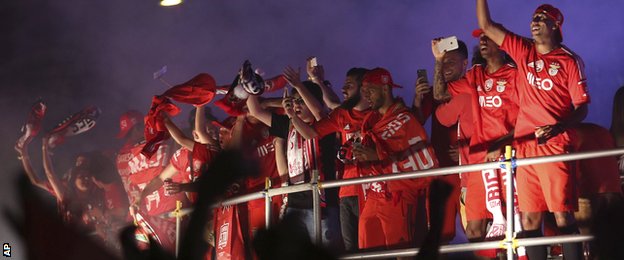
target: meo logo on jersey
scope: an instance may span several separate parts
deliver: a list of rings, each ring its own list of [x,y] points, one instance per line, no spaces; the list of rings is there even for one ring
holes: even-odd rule
[[[547,78],[544,79],[536,77],[533,73],[529,72],[527,74],[527,78],[528,82],[531,86],[536,87],[541,90],[543,90],[550,91],[554,85],[551,79]]]
[[[497,108],[501,107],[502,105],[502,99],[499,97],[501,96],[479,96],[479,103],[480,107]]]
[[[229,223],[225,223],[219,228],[218,247],[220,249],[222,249],[226,247],[228,243],[229,227]]]

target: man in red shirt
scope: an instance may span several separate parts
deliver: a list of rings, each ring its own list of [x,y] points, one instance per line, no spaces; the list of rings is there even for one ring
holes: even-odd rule
[[[520,107],[514,135],[518,158],[563,154],[571,151],[571,145],[574,141],[575,133],[570,127],[582,121],[587,113],[587,105],[590,101],[581,59],[562,44],[562,34],[563,16],[559,9],[547,4],[539,6],[533,14],[530,27],[533,40],[523,38],[496,25],[491,19],[486,0],[477,0],[477,16],[479,25],[486,35],[504,50],[516,61],[520,80],[517,83]],[[562,234],[578,233],[572,213],[578,207],[574,169],[571,163],[559,162],[520,167],[517,172],[519,206],[523,216],[522,221],[525,236],[530,237],[542,236],[540,230],[543,212],[547,210],[554,213],[557,224]],[[566,259],[577,259],[580,255],[580,243],[562,245]],[[545,257],[545,246],[527,247],[528,258],[539,259]]]
[[[444,112],[451,115],[455,115],[465,111],[470,111],[462,114],[471,114],[469,123],[473,126],[468,158],[468,164],[475,164],[497,160],[503,145],[511,143],[518,110],[515,79],[517,71],[514,64],[507,60],[504,52],[479,29],[473,32],[473,36],[479,39],[478,52],[474,55],[483,63],[477,63],[467,72],[465,77],[447,84],[448,90],[442,89],[443,95],[452,97],[449,103],[439,106],[436,113]],[[495,218],[487,237],[496,237],[504,235],[505,225],[502,209],[502,203],[504,183],[498,170],[483,170],[485,171],[468,173],[466,177],[467,188],[465,200],[467,221],[466,234],[470,241],[483,241],[486,235],[486,219]],[[443,53],[437,52],[437,48],[433,48],[436,58],[443,57]],[[461,103],[468,97],[468,105]],[[456,98],[460,100],[458,105],[454,104]],[[466,125],[463,120],[461,125]],[[442,121],[443,116],[439,115]]]
[[[432,148],[427,143],[427,135],[418,120],[404,104],[402,100],[393,98],[392,88],[399,86],[393,83],[390,73],[382,68],[376,68],[366,73],[363,80],[362,93],[364,98],[371,107],[371,111],[365,118],[362,124],[362,143],[353,149],[354,158],[358,163],[358,168],[363,176],[409,172],[428,169],[437,167],[438,163]],[[425,204],[426,192],[429,182],[429,178],[413,179],[372,183],[359,221],[359,248],[391,248],[411,246],[422,242],[422,238],[415,238],[415,235],[424,235],[427,229]]]

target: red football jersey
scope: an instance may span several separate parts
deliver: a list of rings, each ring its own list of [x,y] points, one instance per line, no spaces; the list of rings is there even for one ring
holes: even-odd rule
[[[518,67],[518,79],[517,86],[520,103],[518,118],[515,130],[515,137],[519,138],[533,135],[536,127],[554,124],[568,117],[575,108],[571,105],[578,106],[590,102],[582,60],[565,46],[553,50],[546,54],[538,53],[532,41],[512,33],[508,31],[501,46],[516,62]]]
[[[471,95],[472,99],[470,110],[472,110],[474,131],[470,143],[471,154],[476,154],[482,156],[487,149],[490,143],[507,134],[515,127],[518,110],[518,97],[516,89],[516,83],[517,69],[511,64],[505,65],[493,73],[489,74],[484,66],[477,64],[472,67],[467,73],[464,79],[453,82],[449,84],[449,91],[452,95],[456,95],[464,93]],[[483,158],[473,158],[470,163],[479,163],[483,162]]]
[[[263,190],[265,187],[265,180],[267,177],[271,179],[274,187],[281,185],[279,174],[277,170],[274,142],[275,137],[269,134],[269,128],[265,125],[261,123],[253,124],[245,120],[245,124],[243,130],[244,149],[249,156],[257,161],[259,169],[259,175],[256,177],[247,179],[245,185],[248,192],[253,192]]]
[[[119,173],[126,184],[126,188],[129,194],[131,203],[138,197],[142,189],[154,178],[160,174],[168,162],[167,150],[169,145],[163,143],[150,159],[140,153],[146,143],[144,142],[134,145],[126,145],[119,153],[117,157],[117,165]],[[148,215],[156,215],[171,211],[176,208],[176,199],[186,204],[187,200],[183,192],[170,196],[165,196],[164,187],[145,197],[142,207],[145,208]],[[180,175],[176,175],[172,178],[174,182],[184,182],[184,177]]]
[[[362,176],[417,171],[437,167],[438,163],[433,150],[427,142],[427,134],[416,118],[405,106],[401,100],[397,100],[383,115],[376,111],[370,112],[363,121],[362,130],[363,141],[362,146],[375,146],[380,161],[366,164],[359,168]],[[371,183],[369,195],[386,197],[389,192],[399,191],[416,192],[420,189],[428,186],[430,178],[419,178],[415,179]]]
[[[360,134],[362,122],[369,111],[360,111],[353,109],[348,110],[340,107],[338,107],[331,112],[328,116],[315,123],[313,127],[317,134],[322,137],[335,132],[339,132],[341,135],[343,145],[350,140],[354,140],[361,137]],[[362,189],[360,185],[341,186],[339,192],[339,197],[357,196],[357,195],[362,193]],[[342,178],[345,179],[360,177],[356,165],[352,163],[345,163]]]

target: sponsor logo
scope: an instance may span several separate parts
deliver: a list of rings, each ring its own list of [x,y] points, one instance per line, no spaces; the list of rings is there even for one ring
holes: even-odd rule
[[[491,79],[487,79],[485,82],[485,91],[490,91],[492,89],[493,85],[493,79],[489,78]]]
[[[498,108],[502,106],[502,99],[498,96],[479,96],[479,103],[480,107]]]
[[[528,71],[527,75],[527,79],[530,85],[534,87],[536,87],[541,90],[545,90],[547,91],[551,90],[554,84],[551,79],[547,78],[544,79],[536,77],[535,75]]]

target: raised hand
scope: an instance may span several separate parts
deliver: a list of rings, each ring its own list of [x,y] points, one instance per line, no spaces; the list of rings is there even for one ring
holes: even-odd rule
[[[283,74],[287,81],[291,86],[296,87],[303,86],[303,85],[300,78],[300,68],[297,69],[299,70],[294,70],[292,67],[288,66],[284,69]]]
[[[423,77],[419,77],[416,82],[415,87],[414,105],[417,107],[420,107],[424,98],[424,95],[431,92],[431,86],[428,82],[427,79]]]
[[[438,46],[439,41],[440,43],[441,38],[434,38],[431,43],[432,51],[433,55],[437,62],[438,61],[442,61],[443,58],[446,52],[447,51],[441,52],[439,51]]]

